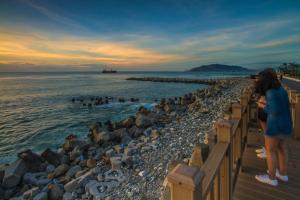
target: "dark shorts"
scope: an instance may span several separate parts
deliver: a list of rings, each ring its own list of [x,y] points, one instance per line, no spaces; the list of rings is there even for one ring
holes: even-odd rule
[[[262,108],[258,108],[257,112],[258,116],[258,119],[261,121],[266,122],[267,120],[267,114]]]

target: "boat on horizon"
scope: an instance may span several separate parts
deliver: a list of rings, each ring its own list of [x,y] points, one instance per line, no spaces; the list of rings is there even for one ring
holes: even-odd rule
[[[117,71],[112,69],[106,69],[102,70],[102,73],[117,73]]]

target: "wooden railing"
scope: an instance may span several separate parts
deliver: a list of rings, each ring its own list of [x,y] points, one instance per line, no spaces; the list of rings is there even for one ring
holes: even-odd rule
[[[251,115],[251,107],[249,104],[251,96],[253,92],[253,88],[249,87],[244,90],[241,96],[240,102],[232,103],[230,116],[225,118],[219,119],[215,124],[215,132],[217,136],[217,141],[214,145],[207,159],[201,167],[190,166],[181,164],[177,165],[167,176],[164,183],[169,192],[169,199],[174,200],[191,200],[210,199],[208,200],[218,199],[227,200],[232,199],[232,196],[239,171],[240,171],[242,162],[242,156],[246,145],[248,128],[248,123],[251,117],[257,115]]]
[[[242,158],[247,142],[248,125],[250,121],[257,121],[256,108],[257,108],[256,103],[251,101],[251,96],[253,92],[253,88],[249,87],[242,92],[240,102],[232,103],[230,115],[218,120],[215,124],[214,129],[210,133],[210,140],[213,144],[208,145],[212,149],[208,157],[203,164],[201,156],[201,150],[193,151],[192,158],[198,157],[201,161],[192,163],[198,163],[193,166],[190,161],[189,165],[179,164],[167,175],[164,184],[168,189],[169,193],[168,199],[173,200],[215,200],[231,200],[232,198],[237,178],[242,166]],[[300,95],[294,90],[284,86],[288,93],[291,105],[291,110],[294,132],[293,134],[295,139],[300,139]],[[216,133],[216,137],[212,134]],[[217,139],[215,143],[215,138]]]
[[[207,138],[209,148],[212,149],[204,163],[202,162],[201,151],[197,145],[194,149],[189,165],[178,164],[167,176],[164,183],[169,192],[169,199],[174,200],[194,200],[211,199],[231,200],[233,195],[234,190],[238,175],[241,169],[243,161],[243,155],[247,142],[248,125],[250,121],[257,121],[256,102],[251,101],[251,96],[254,88],[248,87],[242,93],[240,101],[232,104],[230,108],[231,112],[216,122],[214,128],[210,133]],[[291,110],[293,125],[295,139],[300,139],[300,95],[294,90],[284,86],[288,93],[291,105]]]
[[[289,98],[291,105],[291,112],[293,124],[293,133],[294,139],[300,140],[300,94],[295,90],[290,89],[289,87],[285,86],[286,91],[287,90]]]

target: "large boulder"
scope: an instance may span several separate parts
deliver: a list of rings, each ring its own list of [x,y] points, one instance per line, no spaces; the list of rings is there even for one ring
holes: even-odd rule
[[[42,153],[42,157],[49,163],[57,167],[57,166],[61,164],[61,155],[53,151],[49,148],[48,148]]]
[[[115,130],[110,134],[112,139],[117,140],[119,142],[121,141],[123,137],[127,135],[127,131],[126,128],[123,128]]]
[[[83,149],[88,146],[89,146],[89,144],[86,140],[78,138],[77,136],[73,135],[69,135],[68,138],[67,136],[63,145],[63,148],[65,152],[69,152],[71,151],[76,147],[80,148],[78,149]]]
[[[168,113],[169,113],[174,110],[174,109],[173,105],[169,104],[165,104],[164,107],[164,111]]]
[[[130,117],[122,121],[122,125],[126,128],[127,128],[127,129],[132,127],[134,125],[135,121],[136,120],[132,117]]]
[[[146,128],[152,125],[152,121],[151,118],[148,117],[148,116],[141,114],[137,114],[137,117],[135,123],[138,128]]]
[[[143,133],[145,129],[143,128],[138,128],[135,126],[131,127],[128,131],[129,135],[131,138],[135,138],[141,136]]]
[[[17,186],[20,182],[23,176],[28,170],[28,169],[25,162],[21,159],[19,159],[13,163],[7,167],[6,167],[4,175],[3,180],[2,186],[6,188],[11,188]]]
[[[37,154],[32,152],[29,148],[18,153],[18,157],[24,161],[28,169],[29,170],[33,172],[37,172],[41,170],[42,169],[42,165],[44,161],[44,160],[41,156]]]
[[[5,170],[8,165],[0,165],[0,186],[2,182],[4,177],[5,171]]]
[[[31,173],[29,172],[25,174],[23,178],[23,183],[36,186],[40,186],[39,187],[47,184],[52,180],[48,179],[47,174],[46,172]]]
[[[109,133],[105,131],[101,131],[103,132],[98,132],[98,133],[93,135],[93,141],[97,143],[104,143],[110,140],[111,138],[111,137],[110,133]]]

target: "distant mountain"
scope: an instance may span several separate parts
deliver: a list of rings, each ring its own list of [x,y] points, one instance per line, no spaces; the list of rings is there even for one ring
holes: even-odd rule
[[[239,71],[237,72],[244,71],[250,71],[249,69],[239,66],[234,66],[219,64],[212,64],[208,65],[201,65],[203,66],[193,68],[187,71],[194,72],[215,72],[228,71],[232,72],[233,71]]]

